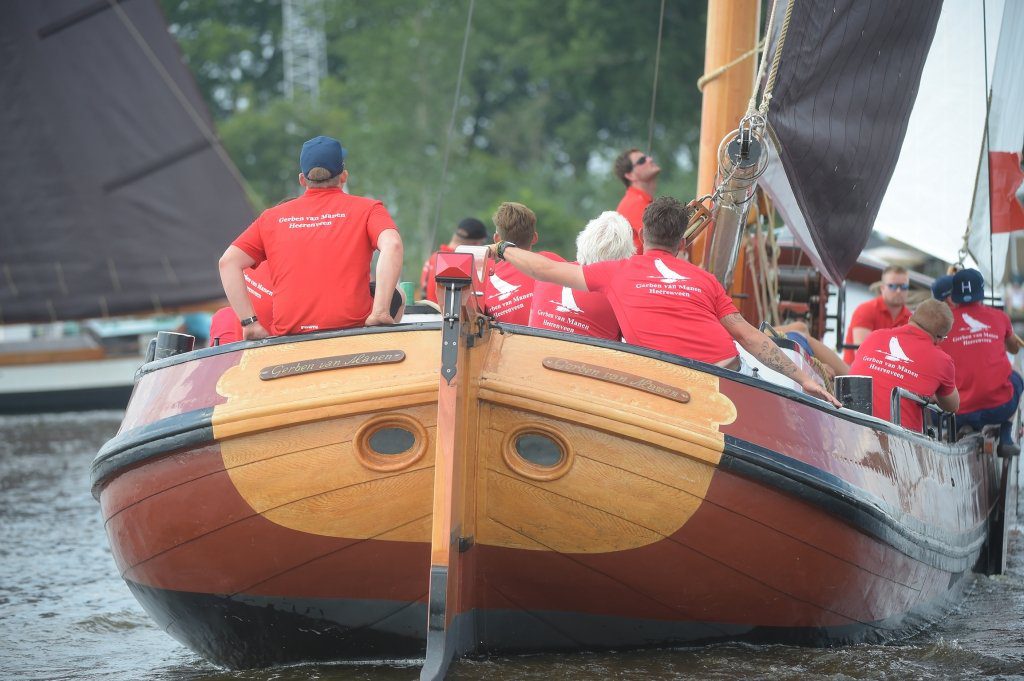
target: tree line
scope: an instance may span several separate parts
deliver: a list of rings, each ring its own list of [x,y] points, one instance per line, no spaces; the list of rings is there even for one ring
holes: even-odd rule
[[[460,96],[450,146],[446,183],[441,185],[443,159],[470,0],[376,0],[371,3],[325,0],[324,28],[327,41],[327,72],[317,102],[284,96],[281,0],[161,0],[169,25],[213,115],[226,148],[247,181],[250,197],[258,210],[297,193],[297,154],[302,141],[319,133],[338,137],[349,151],[350,192],[384,199],[407,243],[404,279],[415,279],[425,256],[448,238],[459,219],[474,215],[485,222],[501,200],[522,201],[537,212],[541,247],[573,257],[575,235],[589,219],[616,206],[624,187],[611,174],[611,161],[624,147],[646,147],[661,0],[600,4],[586,0],[481,0],[475,3]],[[666,3],[652,152],[664,169],[658,193],[693,198],[701,97],[694,84],[702,72],[706,6],[702,0],[670,0]]]

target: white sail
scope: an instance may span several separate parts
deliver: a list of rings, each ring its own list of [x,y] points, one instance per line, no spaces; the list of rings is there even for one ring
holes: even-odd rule
[[[922,74],[919,92],[912,111],[900,156],[874,225],[875,230],[947,262],[955,262],[970,213],[984,131],[985,107],[985,30],[988,34],[988,53],[990,65],[994,62],[1003,9],[1001,1],[987,3],[987,26],[983,26],[983,4],[972,0],[952,0],[944,3],[935,34]]]
[[[1002,29],[996,52],[995,66],[990,79],[992,91],[989,124],[990,139],[987,152],[1005,152],[1019,154],[1024,143],[1024,75],[1020,72],[1024,60],[1024,1],[1006,2],[1002,17]],[[1022,274],[1024,267],[1024,224],[1017,227],[1017,231],[994,233],[990,229],[990,212],[988,164],[983,162],[979,170],[971,222],[969,249],[985,279],[997,286],[1006,282],[1009,274]]]

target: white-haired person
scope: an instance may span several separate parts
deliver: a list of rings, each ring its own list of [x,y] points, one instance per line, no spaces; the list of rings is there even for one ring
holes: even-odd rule
[[[571,288],[552,283],[536,281],[528,325],[535,328],[576,334],[618,341],[622,339],[622,333],[610,303],[604,293],[575,291]],[[614,211],[607,211],[590,221],[577,237],[576,264],[583,265],[606,261],[627,259],[635,253],[632,228],[626,218]]]
[[[626,259],[582,265],[551,260],[504,240],[489,247],[494,257],[509,264],[537,282],[545,281],[580,292],[604,292],[612,306],[626,342],[730,369],[739,369],[741,364],[734,340],[765,365],[798,383],[806,393],[839,407],[840,403],[813,378],[794,364],[771,339],[744,320],[721,285],[713,276],[678,256],[681,240],[693,213],[690,208],[671,197],[661,197],[650,204],[643,213],[644,252]]]

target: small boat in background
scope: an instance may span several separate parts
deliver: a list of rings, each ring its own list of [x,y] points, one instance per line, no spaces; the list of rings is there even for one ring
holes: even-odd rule
[[[159,331],[177,331],[185,329],[185,316],[164,316],[155,317],[93,320],[44,325],[23,324],[0,327],[0,413],[29,413],[107,409],[125,409],[134,386],[136,371],[145,360],[146,350]]]

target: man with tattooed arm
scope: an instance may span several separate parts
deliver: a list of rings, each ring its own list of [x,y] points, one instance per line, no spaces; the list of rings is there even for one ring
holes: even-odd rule
[[[800,384],[804,391],[837,407],[842,406],[818,382],[794,365],[769,337],[752,326],[741,316],[722,286],[711,274],[677,256],[682,237],[692,215],[686,206],[670,196],[654,200],[643,213],[643,253],[623,260],[599,262],[583,266],[571,263],[553,261],[505,240],[490,247],[496,259],[506,261],[530,277],[583,291],[603,292],[610,302],[626,342],[674,354],[731,369],[738,369],[741,363],[733,340],[768,367]]]

